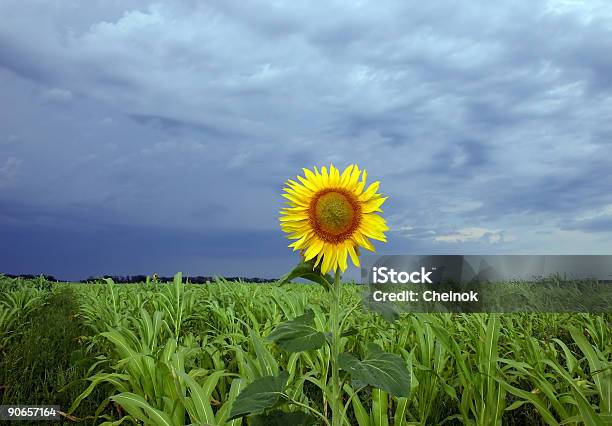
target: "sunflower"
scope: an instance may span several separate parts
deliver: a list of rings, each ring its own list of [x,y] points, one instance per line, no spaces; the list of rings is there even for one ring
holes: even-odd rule
[[[350,165],[341,173],[331,164],[328,170],[323,166],[320,172],[315,166],[313,171],[303,168],[304,176],[296,176],[300,183],[293,180],[287,180],[283,196],[288,199],[288,207],[281,209],[281,229],[289,234],[287,238],[297,240],[289,245],[295,250],[300,250],[306,262],[316,257],[315,267],[321,263],[321,272],[325,274],[332,269],[337,272],[338,266],[344,272],[347,267],[347,259],[349,255],[355,265],[359,268],[358,247],[360,246],[371,251],[376,251],[368,238],[386,242],[384,232],[388,230],[385,220],[375,212],[383,212],[380,208],[387,198],[377,192],[380,182],[374,182],[365,189],[367,174],[365,170],[361,171],[356,165]]]

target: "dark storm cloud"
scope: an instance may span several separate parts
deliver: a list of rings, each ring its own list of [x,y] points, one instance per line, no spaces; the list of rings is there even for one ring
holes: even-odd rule
[[[100,276],[110,273],[124,275],[151,274],[156,273],[171,275],[180,270],[188,275],[211,274],[230,276],[240,276],[279,277],[278,267],[289,268],[294,260],[288,251],[279,253],[278,247],[286,245],[280,231],[258,231],[247,229],[200,232],[186,232],[164,227],[110,224],[98,227],[62,227],[30,224],[26,227],[21,225],[7,226],[0,223],[0,231],[3,237],[3,243],[0,247],[0,270],[6,273],[19,274],[42,273],[51,274],[60,279],[77,280],[92,276]]]
[[[561,222],[573,217],[582,211],[595,209],[612,203],[612,195],[606,190],[612,178],[611,161],[606,158],[599,158],[577,164],[569,159],[564,163],[558,163],[558,169],[553,173],[528,181],[523,181],[515,179],[510,176],[490,181],[489,205],[481,208],[478,212],[487,214],[508,215],[519,213],[549,213],[551,219]]]
[[[199,236],[227,234],[224,265],[237,262],[238,230],[260,241],[271,258],[288,254],[275,238],[282,183],[307,167],[332,162],[341,167],[356,162],[382,183],[382,190],[391,196],[384,208],[396,241],[380,248],[385,250],[460,251],[530,250],[609,251],[609,227],[601,216],[612,203],[612,159],[609,154],[612,56],[612,8],[608,2],[516,1],[468,3],[459,8],[448,2],[416,6],[395,0],[376,4],[336,1],[315,5],[307,1],[246,3],[235,1],[156,3],[147,1],[23,2],[14,0],[0,3],[0,86],[0,216],[7,231],[23,244],[38,237],[27,227],[72,227],[68,235],[86,245],[102,237],[94,231],[103,225],[129,235],[133,226],[134,242],[153,229],[168,248],[186,240],[195,252],[176,252],[187,257],[221,242]]]

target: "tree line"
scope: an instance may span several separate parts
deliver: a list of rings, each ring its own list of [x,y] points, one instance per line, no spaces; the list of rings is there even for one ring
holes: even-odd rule
[[[103,279],[110,278],[116,283],[142,283],[147,281],[147,275],[130,275],[122,276],[118,275],[90,276],[88,278],[77,281],[71,281],[61,280],[52,275],[42,274],[37,275],[29,274],[0,274],[9,278],[20,278],[24,280],[39,280],[43,279],[49,282],[73,282],[88,283],[97,282]],[[259,283],[268,283],[278,281],[275,279],[270,279],[255,277],[220,277],[231,282],[241,281]],[[204,284],[215,281],[218,277],[210,276],[198,276],[188,277],[183,277],[191,283],[198,284]],[[168,277],[160,276],[155,279],[149,275],[149,280],[162,283],[173,282],[173,276]]]

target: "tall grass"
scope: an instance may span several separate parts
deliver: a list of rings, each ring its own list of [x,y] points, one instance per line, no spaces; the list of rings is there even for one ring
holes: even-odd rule
[[[276,376],[286,371],[287,387],[278,401],[292,401],[292,418],[275,411],[281,421],[327,424],[331,418],[332,390],[330,348],[288,353],[267,338],[279,323],[296,318],[312,309],[316,329],[324,332],[330,304],[322,287],[292,284],[283,287],[218,281],[205,285],[192,285],[177,276],[172,284],[119,285],[111,283],[66,286],[78,304],[78,315],[73,319],[83,328],[78,347],[90,361],[89,371],[71,385],[83,391],[71,401],[70,412],[80,413],[87,402],[94,399],[98,407],[87,414],[109,424],[140,423],[151,425],[216,424],[258,424],[258,415],[228,420],[232,405],[246,386],[266,376]],[[411,375],[410,396],[399,398],[353,381],[344,381],[340,391],[343,424],[360,426],[452,424],[488,425],[507,424],[609,424],[612,420],[612,341],[611,314],[404,314],[396,323],[388,323],[378,315],[363,310],[359,303],[360,293],[356,286],[344,285],[340,297],[344,333],[339,348],[362,358],[368,350],[364,342],[375,342],[386,351],[401,356]],[[13,306],[7,297],[0,299],[0,306]],[[8,335],[17,335],[10,325]]]

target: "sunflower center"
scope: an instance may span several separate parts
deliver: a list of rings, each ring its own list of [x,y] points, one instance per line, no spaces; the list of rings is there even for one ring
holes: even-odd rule
[[[313,198],[309,212],[310,219],[313,227],[319,236],[323,239],[330,242],[339,242],[348,238],[359,225],[360,217],[360,208],[358,202],[352,194],[341,189],[332,189],[322,191]]]

